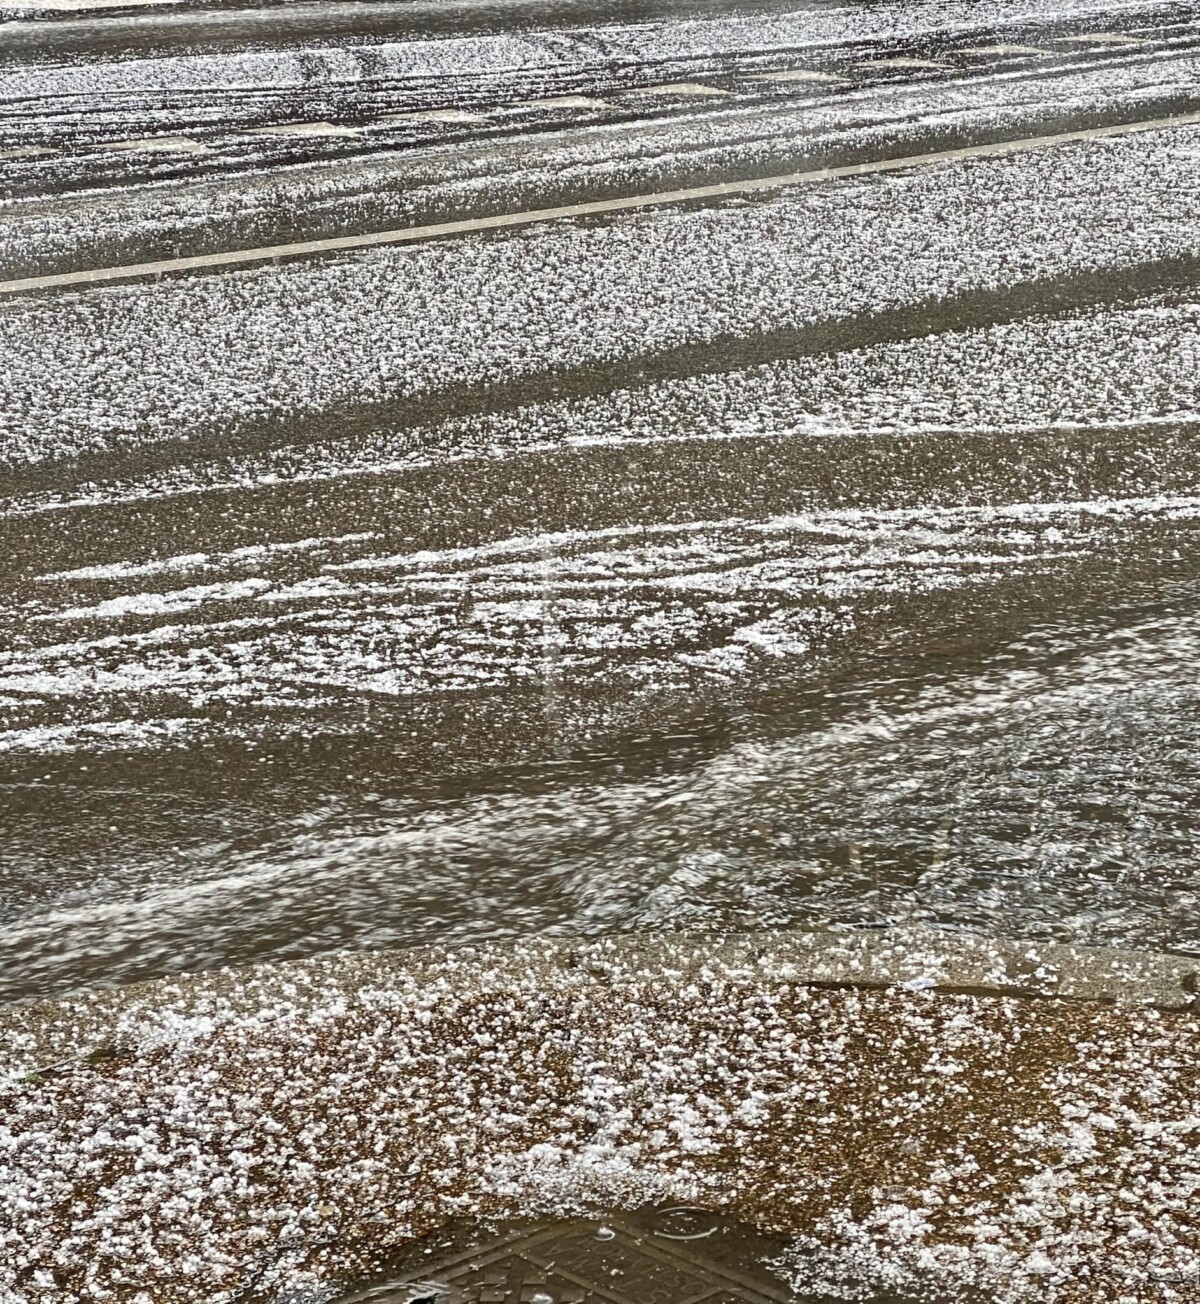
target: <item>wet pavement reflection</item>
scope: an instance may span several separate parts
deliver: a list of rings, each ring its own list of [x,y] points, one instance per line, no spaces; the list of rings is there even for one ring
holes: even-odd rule
[[[1097,613],[1092,625],[1042,621],[1004,641],[973,612],[910,610],[923,638],[839,654],[836,667],[731,700],[721,693],[635,707],[564,685],[437,707],[367,707],[328,736],[274,741],[263,731],[152,752],[78,751],[9,767],[5,947],[22,962],[6,974],[5,997],[329,950],[512,936],[683,927],[740,929],[795,924],[878,927],[903,921],[1089,943],[1200,951],[1200,906],[1193,861],[1199,715],[1193,671],[1200,644],[1193,582],[1173,582],[1171,598]],[[1018,607],[1003,624],[1031,618]]]

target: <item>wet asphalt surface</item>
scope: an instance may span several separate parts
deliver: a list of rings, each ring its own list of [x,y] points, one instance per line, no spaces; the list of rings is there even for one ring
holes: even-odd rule
[[[1200,788],[1197,430],[1200,377],[1200,129],[1181,127],[727,201],[218,274],[0,300],[0,999],[15,999],[217,965],[440,940],[642,929],[910,922],[1078,942],[1200,950],[1200,887],[1193,856]],[[1082,1],[1044,6],[980,5],[317,6],[56,15],[0,23],[0,150],[48,151],[0,159],[0,269],[6,278],[491,213],[1172,116],[1200,109],[1199,19],[1193,6]],[[112,147],[153,137],[186,142],[176,153]],[[761,80],[798,69],[838,80]]]

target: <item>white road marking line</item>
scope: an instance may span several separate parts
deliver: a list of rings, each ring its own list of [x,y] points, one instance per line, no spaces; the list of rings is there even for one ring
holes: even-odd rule
[[[244,135],[256,135],[314,137],[359,137],[361,129],[323,121],[257,127],[238,133]]]
[[[633,88],[632,93],[640,95],[685,96],[728,96],[730,92],[700,83],[688,82],[683,82]]]
[[[997,44],[961,48],[953,53],[977,57],[1016,56],[1025,56],[1048,57],[1051,52],[1041,48],[1018,44],[1010,44],[1001,43]]]
[[[864,69],[944,69],[952,66],[944,62],[919,58],[903,57],[895,57],[858,62],[857,67]]]
[[[805,69],[797,69],[751,75],[749,79],[757,81],[777,82],[840,82],[847,79],[831,73]]]
[[[16,0],[16,4],[4,5],[6,9],[21,14],[32,14],[57,11],[68,12],[145,6],[155,4],[164,4],[177,3],[179,0]]]
[[[0,160],[26,160],[51,156],[62,152],[55,149],[40,147],[24,146],[26,147],[16,147],[0,151]]]
[[[89,285],[187,271],[204,271],[329,252],[348,252],[554,221],[758,193],[833,180],[924,167],[942,163],[1009,156],[1056,146],[1198,125],[1200,112],[1032,137],[1019,138],[920,154],[647,194],[375,232],[73,272],[40,275],[0,282],[0,296],[36,290]]]
[[[131,139],[93,144],[87,145],[89,149],[98,152],[175,153],[173,154],[205,154],[213,152],[209,147],[196,141],[181,137],[148,137],[150,138]]]
[[[554,97],[514,101],[507,107],[534,109],[608,109],[612,106],[606,101],[593,97],[581,95],[565,95]]]
[[[1146,39],[1134,37],[1119,33],[1105,32],[1098,32],[1079,35],[1061,36],[1052,39],[1063,42],[1084,43],[1094,43],[1120,45],[1144,45],[1149,43]]]
[[[413,111],[384,115],[377,124],[408,121],[443,123],[474,123],[487,121],[487,114],[452,108],[442,109]]]

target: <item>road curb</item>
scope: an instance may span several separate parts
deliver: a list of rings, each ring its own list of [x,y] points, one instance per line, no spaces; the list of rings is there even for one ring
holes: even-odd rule
[[[261,1009],[291,987],[318,990],[328,983],[363,992],[449,980],[461,995],[535,986],[606,984],[652,979],[682,985],[715,978],[822,987],[899,988],[979,996],[1143,1006],[1181,1012],[1200,1009],[1200,960],[1173,954],[1002,939],[908,927],[876,931],[776,930],[742,934],[683,933],[609,936],[598,939],[537,939],[339,955],[212,971],[0,1008],[0,1047],[7,1067],[23,1069],[84,1054],[131,1022],[167,1009],[183,1018],[219,1006],[232,1015]]]

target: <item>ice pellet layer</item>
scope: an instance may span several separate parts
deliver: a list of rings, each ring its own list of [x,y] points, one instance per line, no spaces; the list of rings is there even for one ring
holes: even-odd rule
[[[649,354],[679,345],[788,329],[1004,286],[1191,254],[1199,241],[1187,206],[1176,201],[1196,169],[1196,131],[1182,129],[1007,158],[949,165],[906,176],[834,184],[760,203],[689,213],[667,212],[597,227],[553,226],[505,240],[477,238],[342,260],[11,303],[0,314],[0,341],[8,361],[0,393],[5,419],[0,454],[14,465],[202,433],[284,414],[379,402]]]
[[[625,194],[668,189],[681,168],[728,176],[786,172],[855,150],[878,157],[960,144],[974,135],[1058,130],[1064,118],[1111,114],[1126,120],[1157,117],[1191,101],[1200,87],[1200,67],[1190,48],[1195,24],[1182,26],[1168,47],[1110,58],[1075,46],[1076,62],[1047,77],[1028,67],[971,68],[939,81],[882,79],[854,85],[858,70],[835,63],[849,79],[832,92],[778,95],[762,103],[763,83],[747,80],[720,111],[671,105],[668,112],[622,120],[633,104],[605,74],[591,90],[617,94],[611,122],[603,115],[582,125],[570,113],[535,133],[523,132],[506,107],[512,99],[579,86],[579,78],[600,76],[585,63],[537,64],[474,83],[470,77],[413,84],[370,79],[355,83],[347,120],[355,122],[462,101],[484,114],[478,129],[505,133],[485,149],[473,137],[448,141],[412,119],[368,132],[369,152],[305,162],[281,161],[266,137],[224,134],[201,122],[193,135],[217,155],[256,158],[253,170],[179,175],[178,157],[152,184],[128,186],[119,172],[104,184],[88,170],[99,165],[87,139],[39,160],[37,181],[26,168],[24,194],[0,200],[0,254],[10,275],[67,269],[96,261],[131,261],[177,253],[182,231],[189,251],[267,244],[325,230],[395,228],[478,207],[514,211],[616,186]],[[187,131],[168,91],[157,113],[148,107],[159,92],[149,69],[123,97],[96,97],[111,130],[138,136]],[[712,36],[750,77],[762,60],[749,32],[745,49]],[[28,111],[26,138],[41,141],[43,101],[29,100],[13,112]],[[242,92],[254,112],[272,92],[269,80]],[[96,119],[87,97],[71,104],[80,131]],[[636,63],[623,79],[630,84],[658,76],[650,54],[639,77]],[[329,87],[318,79],[305,88],[321,105]],[[93,71],[102,84],[109,69]]]
[[[980,1285],[1003,1301],[1194,1301],[1197,1297],[1196,1016],[1187,1012],[1052,1005],[921,991],[818,991],[718,963],[680,982],[650,965],[607,977],[512,973],[488,954],[368,971],[336,961],[147,993],[92,1039],[71,1036],[94,1007],[84,1000],[57,1007],[66,1032],[10,1020],[0,1140],[0,1183],[9,1217],[0,1233],[0,1299],[226,1300],[247,1283],[330,1282],[380,1261],[389,1245],[453,1215],[675,1198],[717,1203],[796,1237],[796,1284],[853,1294],[864,1282],[916,1290],[924,1277]],[[700,214],[529,235],[509,250],[485,242],[7,307],[4,459],[14,469],[206,433],[209,422],[247,422],[582,366],[769,327],[785,330],[939,296],[1190,254],[1195,133],[1172,133],[1128,147],[1115,143]],[[560,660],[583,671],[620,660],[659,682],[704,650],[700,671],[731,685],[768,658],[803,657],[822,628],[805,606],[882,591],[951,589],[994,571],[1049,570],[1195,516],[1189,494],[1093,504],[1072,497],[990,510],[700,520],[635,541],[602,532],[502,540],[494,551],[400,550],[342,533],[311,541],[312,574],[274,571],[281,558],[228,548],[125,561],[124,572],[84,556],[23,603],[21,618],[42,631],[87,621],[93,633],[20,647],[5,665],[11,707],[65,705],[55,727],[37,716],[22,737],[38,746],[187,737],[185,709],[143,719],[78,712],[85,697],[123,706],[167,686],[195,709],[289,684],[303,670],[329,689],[453,690],[518,679],[548,621],[572,619]],[[576,441],[656,438],[682,412],[700,437],[1091,425],[1195,420],[1192,311],[1146,304],[1135,310],[873,348],[852,355],[450,429],[450,453],[502,454]],[[1039,868],[1024,889],[1065,928],[1130,927],[1062,909],[1056,866],[1090,871],[1072,812],[1133,782],[1115,762],[1135,739],[1146,785],[1132,844],[1187,870],[1175,820],[1187,806],[1195,616],[1172,612],[1089,649],[1074,676],[1002,670],[814,744],[857,746],[864,809],[875,822],[916,806],[941,820],[935,779],[960,767],[967,809],[979,794],[970,761],[1010,748],[1059,778],[1054,813],[1020,852]],[[643,926],[727,906],[761,918],[773,892],[718,855],[663,861],[650,839],[632,873],[591,873],[579,917]],[[180,927],[155,945],[180,946],[204,903],[238,901],[245,882],[175,884],[139,885],[104,911],[77,901],[72,938],[84,947],[123,946],[122,917],[148,905]],[[757,801],[791,761],[766,745],[732,749],[683,797],[740,799],[718,830],[725,852],[759,828]],[[193,58],[154,68],[47,70],[46,92],[198,85],[230,69]],[[326,609],[287,627],[212,618],[215,650],[186,658],[168,634],[119,624],[308,604]],[[387,590],[401,580],[404,598],[472,589],[482,598],[466,631],[419,611],[391,645],[412,651],[375,663],[371,638],[397,636]],[[535,41],[503,47],[447,43],[427,69],[467,77],[545,58]],[[570,795],[598,828],[622,802],[657,803],[649,827],[696,830],[669,784],[648,794]],[[701,23],[631,41],[633,58],[710,54],[730,33]],[[996,727],[948,768],[913,723],[977,722],[986,700]],[[748,149],[713,127],[660,129],[657,148],[685,139],[715,158],[777,157],[777,141]],[[68,907],[17,924],[9,954],[60,951]],[[979,116],[966,91],[929,91],[913,131]],[[359,469],[443,455],[416,437],[366,450]],[[351,470],[340,448],[275,456],[286,474]],[[1195,939],[1194,893],[1140,922]],[[291,56],[237,64],[247,91],[288,78]],[[356,646],[335,604],[384,603]],[[516,847],[544,808],[516,802],[498,829]],[[1073,746],[1067,758],[1023,716],[1032,697]],[[922,6],[931,29],[978,22],[978,7]],[[369,874],[354,940],[379,942]],[[578,175],[605,167],[601,149],[562,148]],[[1121,71],[1121,93],[1147,102],[1164,87]],[[359,75],[357,61],[330,54],[321,75],[332,83]],[[813,895],[834,909],[856,884],[830,877]],[[664,260],[681,269],[674,301],[656,289]],[[277,877],[318,896],[293,857]],[[682,590],[707,596],[698,614],[668,600]],[[826,795],[846,801],[837,765],[826,765]],[[630,573],[659,587],[622,602]],[[1000,17],[1041,17],[1040,6],[1005,6]],[[483,813],[481,838],[495,852],[498,824]],[[793,18],[772,37],[785,47],[802,31]],[[874,8],[875,38],[900,11]],[[1175,91],[1195,83],[1186,63],[1171,74]],[[276,474],[269,452],[245,474]],[[1088,78],[1061,87],[1087,100]]]
[[[655,955],[610,943],[350,958],[223,974],[44,1006],[4,1021],[15,1072],[5,1086],[0,1138],[0,1188],[15,1216],[0,1231],[0,1291],[21,1304],[108,1300],[221,1304],[252,1282],[259,1290],[345,1282],[386,1263],[389,1250],[453,1218],[607,1209],[669,1198],[714,1205],[796,1239],[787,1261],[795,1286],[853,1300],[874,1289],[979,1288],[1000,1304],[1195,1301],[1200,1290],[1200,1153],[1200,1017],[1180,1009],[936,992],[947,971],[933,942],[858,966],[897,985],[812,987],[790,978],[785,948],[721,948],[702,939],[663,944]],[[1020,948],[1006,948],[995,958],[1019,962]]]

